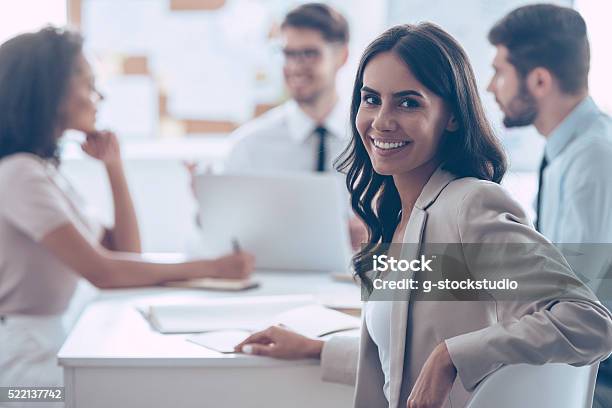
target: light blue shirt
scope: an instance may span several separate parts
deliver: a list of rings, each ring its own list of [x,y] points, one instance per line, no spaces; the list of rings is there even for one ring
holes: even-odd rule
[[[609,116],[601,112],[591,98],[587,96],[557,127],[548,138],[545,148],[545,153],[548,163],[543,175],[542,204],[540,226],[542,234],[561,248],[573,269],[596,292],[599,288],[598,279],[602,278],[608,266],[612,245],[592,245],[612,242],[612,121]],[[603,302],[608,304],[612,294],[608,293]],[[565,245],[569,243],[573,243],[581,245]]]

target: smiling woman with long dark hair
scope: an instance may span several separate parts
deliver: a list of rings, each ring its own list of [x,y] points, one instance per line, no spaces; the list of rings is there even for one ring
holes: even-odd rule
[[[347,183],[353,209],[369,226],[369,243],[391,243],[402,214],[402,202],[393,175],[393,162],[406,169],[414,168],[431,174],[438,166],[458,177],[472,177],[499,183],[506,172],[506,156],[486,117],[480,100],[477,96],[477,87],[467,57],[450,36],[442,35],[433,28],[426,25],[409,33],[405,26],[396,27],[388,31],[366,49],[359,65],[356,82],[353,91],[351,109],[351,123],[353,135],[366,134],[368,129],[359,130],[358,126],[367,127],[372,120],[368,112],[377,114],[381,103],[381,94],[363,85],[364,71],[369,62],[379,54],[393,52],[387,55],[398,60],[390,64],[401,74],[402,63],[406,65],[423,88],[434,97],[432,102],[418,91],[396,97],[398,104],[405,104],[403,118],[411,132],[406,135],[409,143],[399,148],[389,150],[389,154],[379,155],[383,150],[375,148],[371,135],[364,141],[362,137],[353,137],[350,144],[338,161],[338,169],[347,173]],[[431,132],[427,112],[432,110],[432,103],[443,104],[444,115],[452,115],[452,122],[436,135],[438,145],[422,145],[422,141],[409,139],[424,136],[413,132]],[[364,271],[362,264],[371,262],[371,251],[369,247],[355,255],[356,271]],[[384,130],[377,132],[378,140],[396,141],[396,135],[383,136],[392,133]],[[380,172],[375,169],[377,159],[383,168]],[[368,276],[361,276],[364,282],[369,283]],[[384,172],[384,166],[391,167],[390,171]],[[369,151],[374,152],[372,160]]]
[[[485,267],[462,260],[469,277],[496,281],[503,278],[524,279],[547,287],[562,278],[569,288],[562,296],[544,293],[525,300],[499,301],[493,297],[477,301],[419,300],[418,296],[400,297],[399,301],[367,301],[364,306],[360,343],[349,337],[334,337],[326,342],[307,338],[277,326],[255,334],[236,347],[243,352],[285,358],[321,358],[324,379],[351,384],[357,376],[355,407],[464,407],[472,390],[487,376],[504,365],[524,363],[539,364],[558,362],[584,366],[602,360],[612,351],[612,322],[610,314],[578,279],[546,239],[535,231],[521,207],[499,184],[506,169],[505,156],[485,116],[468,59],[458,42],[434,24],[399,25],[386,31],[366,48],[359,64],[354,87],[351,116],[353,134],[351,143],[338,165],[346,173],[353,208],[369,228],[369,245],[354,257],[355,270],[368,290],[372,290],[369,266],[373,249],[382,244],[409,243],[415,257],[426,244],[441,243],[459,245],[533,244],[536,250],[519,252],[512,260],[512,269]]]

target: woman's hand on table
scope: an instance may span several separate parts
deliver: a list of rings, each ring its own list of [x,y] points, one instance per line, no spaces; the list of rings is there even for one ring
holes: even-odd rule
[[[272,326],[264,330],[253,334],[235,347],[235,351],[247,354],[266,356],[281,359],[293,359],[320,358],[324,341],[312,339],[279,326]]]

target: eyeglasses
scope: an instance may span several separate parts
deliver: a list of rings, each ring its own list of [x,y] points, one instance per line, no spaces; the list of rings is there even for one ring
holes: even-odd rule
[[[318,61],[322,54],[321,50],[314,48],[295,49],[283,48],[282,53],[286,61],[293,61],[302,64],[310,65]]]

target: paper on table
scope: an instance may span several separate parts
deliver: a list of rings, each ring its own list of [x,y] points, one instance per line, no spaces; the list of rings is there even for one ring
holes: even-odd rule
[[[357,318],[329,309],[317,304],[312,304],[306,306],[300,307],[281,313],[270,319],[270,324],[282,324],[289,329],[306,336],[316,338],[342,331],[354,329],[358,328],[360,322]],[[223,353],[230,353],[234,352],[234,347],[250,335],[251,332],[246,330],[222,330],[218,331],[202,333],[190,336],[187,340],[207,348]]]
[[[190,336],[186,340],[221,353],[234,353],[234,347],[248,337],[252,333],[244,330],[225,330],[219,331],[202,333]]]
[[[359,328],[361,322],[358,318],[333,310],[329,309],[318,304],[312,304],[287,311],[276,316],[275,318],[279,323],[296,332],[309,337],[320,337],[337,332]]]
[[[143,314],[147,317],[153,327],[162,333],[195,333],[230,330],[256,331],[271,325],[281,324],[301,334],[312,337],[317,337],[341,331],[358,328],[360,323],[357,318],[324,307],[316,302],[313,296],[306,295],[296,296],[279,296],[221,299],[217,299],[195,303],[155,305],[146,308]]]
[[[144,313],[148,318],[152,326],[161,333],[194,333],[218,330],[231,329],[256,330],[270,324],[270,319],[277,314],[299,307],[314,303],[314,297],[309,295],[296,295],[294,296],[270,296],[215,299],[195,303],[150,305],[144,309]]]

